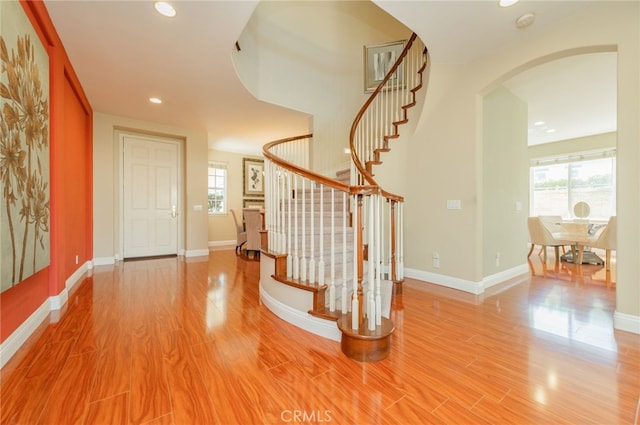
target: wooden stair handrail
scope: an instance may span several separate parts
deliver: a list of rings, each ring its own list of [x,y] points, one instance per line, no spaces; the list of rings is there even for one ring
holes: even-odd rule
[[[263,150],[264,156],[277,165],[299,175],[327,186],[352,195],[368,195],[381,193],[381,188],[377,185],[366,185],[352,186],[310,170],[303,168],[281,158],[271,152],[271,149],[278,145],[304,139],[311,138],[312,134],[303,135],[285,138],[270,142],[264,145]]]
[[[349,141],[351,154],[354,164],[360,173],[368,183],[375,186],[379,186],[371,174],[361,162],[357,154],[354,141],[357,128],[362,118],[369,107],[374,100],[381,92],[384,87],[402,63],[407,55],[417,37],[417,33],[413,33],[409,39],[406,45],[396,61],[380,84],[376,88],[359,111],[355,118],[350,131]],[[396,195],[383,190],[381,190],[381,194],[387,198],[401,202],[404,200],[400,195]],[[422,71],[426,65],[419,70]],[[426,54],[426,47],[423,53]]]

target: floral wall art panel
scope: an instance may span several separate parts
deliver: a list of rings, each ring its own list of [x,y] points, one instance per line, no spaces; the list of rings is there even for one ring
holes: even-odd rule
[[[12,1],[0,1],[0,190],[0,281],[2,292],[10,288],[49,265],[50,258],[49,127],[49,57],[19,2]]]

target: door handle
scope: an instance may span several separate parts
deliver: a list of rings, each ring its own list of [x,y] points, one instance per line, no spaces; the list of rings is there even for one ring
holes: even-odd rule
[[[176,205],[172,205],[171,209],[171,213],[170,214],[172,218],[176,218],[178,215],[177,211],[177,207]]]

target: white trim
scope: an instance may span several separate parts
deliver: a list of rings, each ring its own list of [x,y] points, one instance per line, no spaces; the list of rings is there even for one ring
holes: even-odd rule
[[[287,322],[306,331],[322,337],[330,339],[334,341],[341,341],[341,333],[337,326],[336,322],[315,317],[307,313],[302,312],[283,303],[270,296],[263,288],[261,283],[259,287],[260,293],[260,298],[266,307],[277,316]]]
[[[409,268],[405,268],[405,276],[411,278],[470,293],[477,295],[481,294],[488,288],[505,282],[512,279],[525,275],[529,273],[528,265],[524,264],[497,273],[483,278],[481,281],[471,281],[450,276],[433,273]]]
[[[76,284],[84,279],[85,273],[93,268],[93,262],[87,261],[78,268],[65,282],[65,288],[57,295],[51,296],[45,300],[41,306],[37,309],[0,345],[0,368],[2,368],[22,346],[38,327],[46,319],[49,312],[60,309],[65,305],[68,300],[69,293]]]
[[[65,284],[65,288],[57,295],[49,297],[50,302],[51,306],[50,307],[51,311],[59,310],[65,305],[68,300],[68,295],[71,290],[77,283],[83,279],[85,273],[89,270],[93,268],[92,262],[88,261],[81,265],[70,277],[66,279]]]
[[[117,262],[116,257],[101,257],[97,258],[94,258],[93,263],[95,266],[108,265],[113,265]]]
[[[636,334],[640,334],[640,316],[630,315],[631,314],[622,313],[616,310],[614,313],[614,328],[623,331],[631,332]]]
[[[522,264],[522,265],[511,268],[483,278],[482,283],[485,290],[491,287],[505,282],[509,280],[529,275],[530,271],[528,264]]]
[[[463,291],[475,294],[481,294],[484,290],[482,282],[475,282],[450,276],[433,273],[409,268],[405,268],[405,277],[411,278]]]
[[[51,304],[50,299],[46,299],[40,307],[38,308],[0,345],[0,368],[4,367],[5,365],[22,346],[27,340],[46,319],[51,309]]]
[[[236,240],[224,240],[220,241],[209,241],[208,244],[209,247],[229,247],[234,248],[237,242]]]
[[[208,256],[209,254],[209,250],[207,249],[199,249],[197,250],[186,250],[185,252],[185,256],[186,258],[193,257],[204,256]]]
[[[69,290],[65,287],[58,295],[52,296],[49,297],[50,305],[50,311],[59,310],[67,303]]]

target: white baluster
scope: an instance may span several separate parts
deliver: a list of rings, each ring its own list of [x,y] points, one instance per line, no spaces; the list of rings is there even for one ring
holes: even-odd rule
[[[324,193],[324,185],[320,185],[320,220],[320,228],[319,239],[320,243],[319,250],[318,275],[318,285],[325,285],[325,274],[324,251],[324,199],[323,201]]]
[[[331,188],[331,197],[330,220],[331,224],[330,231],[330,236],[331,240],[330,245],[330,274],[329,301],[330,305],[329,307],[331,312],[335,311],[336,307],[336,298],[335,275],[335,192],[334,188]]]
[[[392,249],[394,241],[392,241],[393,234],[393,229],[395,229],[395,222],[392,221],[393,218],[392,213],[394,206],[393,201],[388,201],[386,211],[387,217],[385,223],[385,230],[389,240],[386,246],[387,248],[387,258],[388,262],[385,263],[387,272],[388,279],[392,280],[391,270],[392,268],[391,261],[395,261],[393,249]]]
[[[272,249],[272,242],[271,215],[272,207],[271,209],[272,199],[274,195],[273,188],[273,177],[271,173],[271,164],[269,160],[265,160],[265,222],[267,234],[267,249],[270,250]]]
[[[273,201],[269,213],[271,221],[271,227],[269,235],[269,243],[270,249],[277,251],[279,248],[280,232],[281,230],[278,218],[278,209],[280,194],[281,174],[279,168],[274,164],[271,165],[271,186],[273,190]]]
[[[345,315],[348,311],[348,286],[347,255],[348,257],[347,248],[347,217],[348,213],[347,208],[347,195],[345,191],[342,194],[343,203],[342,220],[343,233],[342,231],[342,246],[343,256],[342,254],[343,262],[342,280],[341,303],[341,310]],[[354,263],[354,268],[357,265]]]
[[[290,278],[293,276],[293,261],[292,238],[292,216],[291,183],[291,173],[287,173],[287,185],[286,189],[287,197],[286,196],[287,202],[287,244],[287,277]],[[283,198],[284,200],[284,193]],[[284,214],[284,207],[283,212]]]
[[[302,211],[302,227],[301,236],[302,234],[301,243],[300,272],[300,281],[305,282],[307,279],[307,271],[306,248],[306,242],[307,238],[306,227],[306,193],[305,186],[306,178],[302,178],[301,183],[301,187],[302,197],[301,201]]]
[[[278,201],[277,208],[275,212],[277,216],[279,210],[280,222],[278,226],[280,230],[279,233],[280,237],[278,240],[278,253],[281,254],[287,252],[287,229],[285,225],[287,221],[287,217],[286,212],[284,207],[284,203],[287,195],[287,180],[286,176],[290,173],[285,173],[283,169],[283,172],[280,177],[280,195]]]
[[[358,317],[359,313],[359,306],[357,290],[358,290],[358,254],[357,239],[358,225],[359,227],[357,208],[358,210],[357,199],[357,195],[352,196],[353,204],[352,210],[353,212],[353,229],[354,233],[353,244],[354,248],[353,253],[354,258],[353,265],[354,263],[353,278],[353,290],[351,306],[352,310],[352,329],[356,330],[359,329]]]
[[[402,203],[398,203],[397,212],[398,229],[396,233],[398,240],[397,246],[396,248],[398,260],[397,271],[398,280],[404,280],[404,235],[403,231],[404,225],[403,213],[404,207],[404,203],[400,202]]]
[[[375,262],[376,266],[375,287],[375,321],[376,325],[381,325],[382,302],[381,297],[381,253],[382,255],[381,236],[382,231],[381,228],[381,195],[375,195],[375,231],[376,245]]]
[[[368,268],[368,274],[367,278],[368,282],[368,288],[367,292],[368,298],[368,306],[367,310],[368,326],[369,330],[375,330],[376,323],[375,316],[375,312],[376,310],[374,298],[375,274],[375,253],[376,249],[375,242],[375,232],[373,226],[375,225],[374,210],[374,199],[376,195],[372,195],[368,197],[368,220],[367,224],[368,230],[368,243],[369,247],[368,252],[369,257],[367,262]]]
[[[293,274],[293,279],[299,279],[299,275],[300,269],[298,243],[299,238],[298,217],[298,206],[299,194],[297,189],[298,187],[298,177],[295,173],[293,176],[293,181],[294,207],[294,211],[293,215],[294,219],[293,229],[294,235],[294,243]]]
[[[314,211],[314,205],[315,201],[314,194],[314,190],[315,182],[310,181],[310,216],[311,238],[311,243],[309,265],[309,274],[308,278],[310,283],[316,283],[316,276],[315,245],[315,233],[314,224],[315,220]]]
[[[274,242],[276,239],[277,230],[276,224],[273,219],[273,211],[274,199],[275,195],[273,192],[273,181],[278,178],[276,171],[276,165],[270,162],[267,167],[269,179],[267,180],[269,183],[269,195],[268,197],[269,201],[266,208],[268,218],[267,222],[267,226],[269,230],[267,238],[268,239],[267,243],[268,249],[272,251]]]

